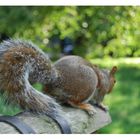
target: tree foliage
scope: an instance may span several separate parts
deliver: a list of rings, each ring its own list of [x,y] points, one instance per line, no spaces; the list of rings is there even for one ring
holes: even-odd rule
[[[51,48],[45,46],[50,46],[51,40],[56,35],[60,40],[67,36],[73,39],[75,48],[74,49],[75,54],[85,56],[89,58],[100,57],[100,58],[108,56],[111,57],[136,57],[140,56],[139,38],[140,34],[139,26],[140,24],[140,7],[120,7],[116,6],[112,7],[97,7],[93,6],[87,7],[86,6],[82,7],[73,7],[69,6],[65,7],[52,7],[48,6],[40,7],[39,6],[35,7],[28,7],[24,6],[20,7],[14,7],[8,6],[10,7],[0,7],[0,34],[5,34],[10,37],[19,38],[23,38],[31,40],[38,44],[40,47],[46,51],[51,52],[56,55],[60,51],[58,43],[55,47]]]

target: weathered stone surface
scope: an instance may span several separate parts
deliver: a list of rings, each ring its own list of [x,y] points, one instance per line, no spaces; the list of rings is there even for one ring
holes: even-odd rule
[[[87,133],[85,134],[91,133],[111,123],[111,118],[108,112],[106,112],[96,107],[97,113],[92,117],[88,115],[85,111],[78,109],[67,107],[63,107],[65,112],[64,116],[70,124],[72,131],[72,133]],[[61,133],[60,130],[60,129],[56,123],[50,118],[46,116],[36,116],[32,114],[29,113],[26,113],[18,115],[18,117],[35,130],[36,133],[41,133],[39,134],[46,133],[53,134],[57,133]],[[5,122],[0,122],[0,131],[1,135],[3,133],[7,134],[8,133],[19,133],[18,131],[8,124],[4,123]]]

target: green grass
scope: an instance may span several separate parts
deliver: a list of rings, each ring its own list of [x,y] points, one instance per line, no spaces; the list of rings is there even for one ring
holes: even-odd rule
[[[92,63],[100,65],[102,67],[106,67],[111,68],[115,64],[118,68],[116,75],[117,82],[111,94],[107,95],[104,101],[105,102],[104,104],[108,105],[110,109],[109,111],[111,115],[112,119],[112,123],[109,125],[99,130],[98,132],[101,133],[140,133],[140,83],[140,59],[138,58],[131,59],[127,58],[128,59],[119,58],[121,59],[102,59],[104,60],[98,59],[90,60]],[[20,111],[18,108],[7,106],[4,103],[2,99],[0,99],[0,114],[15,114]],[[34,86],[38,88],[38,89],[42,89],[41,88],[38,84]]]
[[[1,114],[6,115],[14,115],[20,112],[21,110],[17,107],[13,105],[13,106],[10,105],[5,103],[2,96],[0,96],[0,115],[3,115]]]

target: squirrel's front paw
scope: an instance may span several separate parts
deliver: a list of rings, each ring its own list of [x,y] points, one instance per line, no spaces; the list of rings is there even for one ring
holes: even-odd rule
[[[107,111],[109,110],[108,106],[105,105],[101,103],[98,105],[102,110]]]
[[[87,110],[87,111],[90,116],[94,116],[97,112],[95,108],[93,107]]]

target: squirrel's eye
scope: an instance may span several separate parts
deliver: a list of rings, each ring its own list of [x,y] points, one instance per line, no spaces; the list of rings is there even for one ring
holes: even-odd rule
[[[114,80],[114,83],[116,83],[116,80]]]

